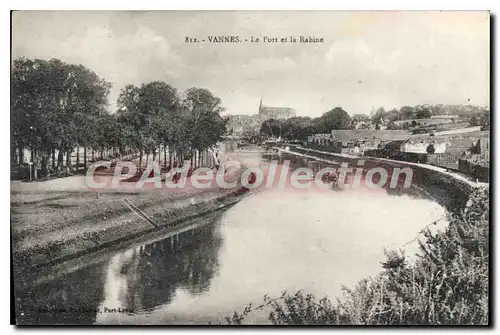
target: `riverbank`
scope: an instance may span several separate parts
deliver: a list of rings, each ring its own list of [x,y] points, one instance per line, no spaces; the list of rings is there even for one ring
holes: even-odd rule
[[[239,186],[232,189],[222,189],[215,185],[206,189],[185,188],[169,192],[163,189],[126,192],[128,191],[98,193],[83,189],[66,187],[70,190],[47,188],[41,192],[36,183],[28,183],[36,189],[19,191],[14,188],[11,193],[11,225],[14,271],[20,285],[30,284],[36,277],[40,269],[53,266],[100,250],[116,246],[125,247],[136,239],[144,235],[178,227],[187,221],[231,206],[240,200],[247,190]],[[240,180],[242,169],[228,172],[230,176],[228,182]],[[61,178],[58,183],[64,182]]]

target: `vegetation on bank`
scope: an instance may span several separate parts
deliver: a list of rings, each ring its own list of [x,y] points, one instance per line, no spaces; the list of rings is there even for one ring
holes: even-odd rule
[[[341,325],[486,325],[489,321],[489,194],[488,188],[474,188],[464,209],[457,214],[449,214],[449,225],[443,232],[431,233],[428,229],[425,233],[425,242],[419,241],[420,251],[415,261],[409,262],[402,251],[388,251],[380,273],[374,277],[361,280],[353,289],[343,288],[343,297],[333,301],[326,297],[319,300],[313,296],[300,291],[292,295],[285,292],[279,297],[273,299],[265,296],[259,306],[247,305],[243,312],[235,312],[232,317],[227,317],[226,322],[230,325],[241,324],[254,310],[269,310],[269,321],[276,325],[322,324]]]

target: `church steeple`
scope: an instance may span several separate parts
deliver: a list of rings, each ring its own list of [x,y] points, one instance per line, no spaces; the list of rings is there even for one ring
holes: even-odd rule
[[[259,107],[259,115],[261,113],[262,107],[262,95],[261,95]]]

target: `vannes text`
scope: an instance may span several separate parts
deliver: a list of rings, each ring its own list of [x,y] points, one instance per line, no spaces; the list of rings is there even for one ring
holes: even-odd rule
[[[269,36],[264,36],[258,37],[252,36],[245,38],[239,36],[233,35],[210,35],[202,38],[196,37],[185,37],[185,43],[194,43],[205,42],[218,44],[227,43],[239,43],[243,42],[248,43],[262,43],[266,44],[287,43],[323,43],[324,41],[323,37],[309,36],[289,36],[285,37]]]

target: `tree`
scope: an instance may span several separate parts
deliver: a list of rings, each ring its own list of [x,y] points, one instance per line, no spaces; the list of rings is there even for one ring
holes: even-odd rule
[[[175,140],[175,122],[178,122],[179,106],[179,98],[175,89],[170,85],[164,82],[158,81],[154,81],[140,86],[127,85],[121,92],[117,102],[119,109],[118,116],[123,128],[122,134],[125,144],[139,151],[139,167],[142,168],[142,161],[144,153],[148,156],[153,153],[153,160],[156,155],[156,150],[160,144],[171,146]]]
[[[325,113],[320,117],[313,121],[313,128],[316,133],[330,133],[334,129],[350,129],[351,125],[351,119],[347,112],[340,107],[336,107],[331,110]]]
[[[352,116],[351,121],[351,128],[356,129],[360,128],[359,127],[363,128],[363,129],[367,127],[368,123],[372,122],[371,121],[370,117],[368,115],[364,114],[356,114]],[[362,125],[364,126],[360,126],[360,124]]]
[[[485,110],[482,114],[480,118],[480,124],[483,130],[484,129],[490,129],[490,112],[489,110]]]
[[[261,124],[260,133],[260,134],[265,136],[268,137],[272,137],[276,138],[280,136],[281,134],[282,127],[282,123],[280,120],[272,119],[273,118],[266,120]]]
[[[473,127],[474,126],[478,126],[480,123],[480,121],[475,118],[477,117],[473,116],[471,117],[470,117],[469,121],[469,125]]]
[[[224,109],[221,104],[221,99],[212,94],[209,90],[201,88],[191,88],[186,91],[186,97],[184,103],[188,112],[188,120],[187,124],[189,128],[190,148],[203,151],[214,147],[222,138],[226,131],[226,127],[227,121],[220,114]]]
[[[416,109],[416,118],[419,119],[423,119],[430,118],[432,114],[432,111],[430,107],[425,105],[423,106],[417,106]]]
[[[384,108],[382,107],[380,107],[372,116],[372,121],[375,126],[375,129],[380,129],[380,124],[384,122],[385,117],[386,113]]]
[[[59,150],[57,168],[63,167],[63,154],[66,153],[66,166],[69,170],[70,160],[70,154],[76,145],[89,143],[94,132],[90,131],[97,115],[107,105],[107,96],[111,85],[99,77],[92,71],[81,65],[68,64],[56,59],[47,60],[19,58],[14,61],[11,82],[12,91],[11,100],[11,112],[13,123],[12,127],[13,141],[21,153],[23,148],[30,148],[32,155],[33,165],[36,167],[40,157],[42,173],[47,173],[49,157],[52,153],[53,168],[55,164],[55,150]],[[35,168],[33,177],[37,178],[37,168]]]
[[[386,118],[388,122],[392,122],[397,121],[401,119],[401,116],[399,112],[396,108],[393,108],[385,114],[385,118]]]
[[[288,119],[283,122],[282,130],[282,134],[284,138],[291,140],[307,140],[307,136],[311,135],[313,134],[312,123],[312,119],[308,117],[294,117]]]
[[[435,148],[433,144],[432,143],[428,145],[426,149],[426,152],[429,154],[434,154],[435,152]]]
[[[410,106],[404,106],[400,108],[399,112],[401,119],[401,120],[405,120],[412,119],[415,117],[416,113],[416,111],[414,107]]]

